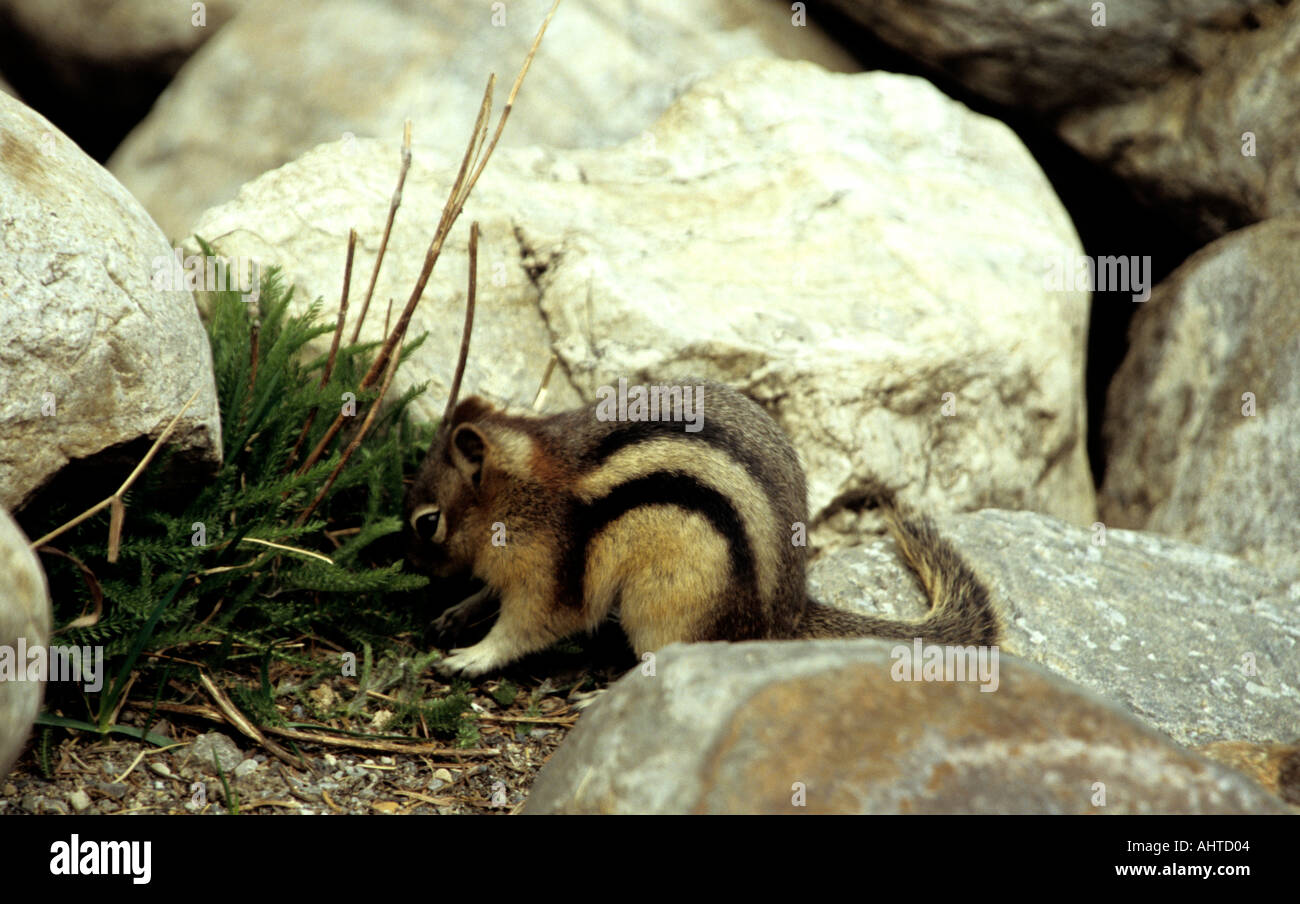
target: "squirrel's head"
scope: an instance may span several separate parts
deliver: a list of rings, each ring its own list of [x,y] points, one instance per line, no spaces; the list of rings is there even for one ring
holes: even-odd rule
[[[404,518],[408,541],[408,562],[416,570],[443,577],[472,569],[478,553],[492,542],[493,524],[508,520],[508,501],[513,486],[527,474],[520,471],[526,465],[528,437],[500,422],[502,413],[477,395],[460,401],[450,418],[441,426],[404,500]]]

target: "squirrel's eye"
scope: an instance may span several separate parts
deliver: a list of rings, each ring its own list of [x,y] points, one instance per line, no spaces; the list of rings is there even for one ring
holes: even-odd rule
[[[434,539],[438,532],[441,516],[440,510],[434,506],[423,506],[412,514],[410,521],[413,531],[418,539],[426,542]]]

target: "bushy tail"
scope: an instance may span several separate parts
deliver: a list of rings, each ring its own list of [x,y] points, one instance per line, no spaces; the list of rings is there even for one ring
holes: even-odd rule
[[[994,645],[1000,637],[1000,624],[986,587],[948,542],[940,537],[929,517],[903,510],[890,493],[880,491],[875,498],[905,561],[919,579],[930,600],[931,612],[923,621],[913,623],[858,614],[827,606],[811,599],[797,629],[798,637],[814,638],[870,636],[899,640],[911,640],[918,637],[927,643],[965,645]]]

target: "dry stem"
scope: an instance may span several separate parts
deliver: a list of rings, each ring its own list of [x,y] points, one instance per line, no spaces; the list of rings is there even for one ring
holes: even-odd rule
[[[433,238],[427,251],[424,263],[407,303],[361,383],[362,390],[371,387],[386,371],[390,361],[404,337],[447,237],[463,209],[464,204],[496,147],[512,108],[515,99],[547,28],[559,5],[559,0],[555,0],[535,37],[513,85],[490,143],[484,144],[496,76],[490,76],[471,138]],[[302,474],[319,459],[342,427],[345,416],[341,411],[298,471]]]
[[[294,757],[280,745],[265,737],[263,733],[241,713],[205,672],[200,671],[199,676],[202,685],[227,721],[242,733],[257,742],[275,756],[290,765],[300,768],[309,767],[305,760]]]
[[[345,262],[345,268],[338,315],[330,349],[320,382],[321,389],[326,386],[332,374],[345,322],[349,300],[351,276],[357,237],[356,229],[350,229]],[[287,466],[291,467],[308,435],[318,411],[314,406],[310,411],[288,459]]]
[[[185,412],[196,399],[202,387],[196,389],[189,399],[155,441],[149,450],[122,484],[113,494],[47,534],[29,544],[29,548],[35,550],[111,505],[116,507],[111,517],[108,562],[115,562],[120,544],[120,536],[124,511],[122,499],[126,492],[152,460],[174,429]]]
[[[103,608],[103,595],[102,588],[93,572],[84,562],[69,553],[48,545],[43,545],[36,552],[58,555],[73,562],[80,570],[84,580],[91,595],[94,611],[88,614],[83,610],[82,614],[66,625],[51,632],[54,634],[73,629],[97,624],[102,616]]]
[[[411,163],[411,143],[412,125],[409,119],[404,123],[404,135],[401,153],[401,162],[397,184],[390,201],[390,206],[384,230],[368,288],[356,323],[351,338],[351,343],[357,343],[375,288],[397,211],[401,204],[404,182]]]
[[[474,317],[476,299],[477,251],[479,231],[479,223],[475,220],[471,225],[468,253],[469,261],[467,304],[458,359],[443,418],[443,425],[449,424],[456,404],[466,365]]]

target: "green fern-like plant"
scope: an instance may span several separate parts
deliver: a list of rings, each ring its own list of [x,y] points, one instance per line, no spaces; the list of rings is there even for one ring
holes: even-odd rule
[[[375,351],[375,344],[342,344],[330,371],[325,355],[310,355],[309,344],[335,328],[320,321],[319,301],[300,313],[291,312],[292,293],[275,268],[264,273],[255,306],[234,291],[209,293],[204,300],[222,427],[223,463],[215,474],[203,476],[190,491],[178,491],[173,458],[165,450],[131,489],[118,561],[106,561],[107,510],[61,535],[55,545],[84,564],[97,579],[103,595],[103,617],[93,625],[69,629],[58,638],[63,645],[102,645],[108,678],[101,692],[84,694],[81,702],[98,731],[107,732],[129,685],[166,665],[172,677],[254,661],[286,656],[285,644],[305,635],[327,637],[349,649],[385,644],[420,627],[404,596],[428,582],[404,571],[395,542],[400,532],[402,477],[428,446],[432,428],[411,421],[407,408],[424,386],[391,397],[360,446],[305,523],[297,523],[336,466],[354,427],[346,426],[330,452],[302,471],[302,460],[321,439],[345,399],[355,399],[355,412],[363,416],[377,392],[358,388]],[[57,624],[66,625],[90,607],[93,590],[67,558],[46,557]],[[40,536],[85,509],[85,499],[45,500],[24,519],[29,535]],[[52,683],[43,724],[68,726],[77,720],[52,712],[78,708],[74,686]],[[264,693],[235,696],[246,707],[270,719],[271,691],[264,677]],[[420,343],[418,339],[402,348],[403,360]]]

